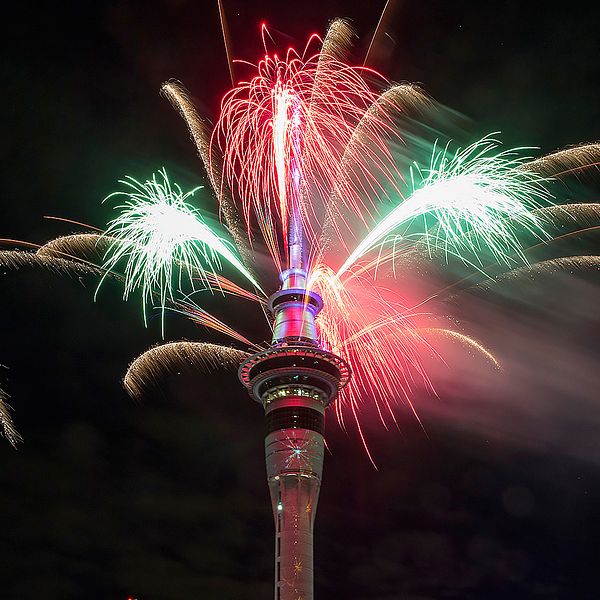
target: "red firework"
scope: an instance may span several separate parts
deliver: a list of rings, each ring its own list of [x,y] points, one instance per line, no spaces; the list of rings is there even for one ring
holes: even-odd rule
[[[213,142],[217,143],[223,155],[223,172],[233,194],[241,205],[249,237],[255,221],[278,270],[282,270],[290,259],[289,225],[292,214],[299,214],[307,241],[314,249],[326,214],[335,211],[337,217],[345,211],[365,222],[389,183],[396,185],[400,178],[389,150],[389,138],[398,137],[388,111],[384,109],[381,93],[373,90],[368,78],[385,84],[382,76],[367,68],[347,65],[326,51],[311,53],[311,48],[322,40],[313,35],[301,54],[289,48],[284,58],[269,53],[255,66],[256,74],[250,81],[240,83],[223,98],[220,117],[213,133]]]

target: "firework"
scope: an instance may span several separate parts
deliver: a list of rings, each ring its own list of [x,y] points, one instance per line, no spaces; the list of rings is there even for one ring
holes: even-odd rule
[[[242,360],[248,357],[248,353],[214,344],[195,342],[175,342],[152,348],[135,359],[128,369],[123,381],[124,387],[133,398],[140,399],[153,387],[159,388],[167,375],[180,373],[185,370],[204,373],[220,369],[235,371]]]
[[[408,84],[389,86],[381,76],[370,70],[346,65],[353,33],[345,20],[333,21],[320,52],[311,50],[318,40],[312,37],[302,54],[290,50],[284,58],[267,53],[251,80],[237,85],[224,99],[221,115],[212,134],[180,82],[167,82],[161,90],[184,117],[236,248],[188,202],[196,190],[185,193],[162,172],[142,184],[130,178],[124,180],[126,201],[105,232],[69,235],[51,241],[36,252],[4,251],[0,259],[6,268],[40,266],[58,273],[113,275],[123,280],[126,297],[140,287],[145,305],[165,307],[251,347],[249,339],[205,310],[182,289],[185,281],[194,292],[233,294],[262,306],[264,297],[221,275],[222,261],[231,265],[238,276],[260,289],[250,265],[251,225],[257,222],[277,269],[293,263],[307,269],[307,288],[323,296],[324,306],[315,326],[321,344],[353,365],[355,374],[335,405],[340,421],[348,408],[359,426],[359,411],[373,405],[384,422],[393,416],[394,404],[411,401],[415,386],[432,387],[418,355],[436,351],[428,341],[436,328],[420,322],[433,315],[425,303],[402,300],[389,284],[382,285],[380,274],[390,262],[395,269],[410,269],[425,256],[430,259],[458,257],[480,272],[483,261],[506,268],[524,266],[481,286],[490,286],[540,267],[530,266],[520,236],[529,231],[541,246],[554,239],[596,228],[599,212],[596,205],[543,206],[551,201],[548,176],[563,176],[596,165],[600,152],[598,144],[587,144],[533,160],[526,159],[518,149],[500,150],[499,142],[489,135],[463,149],[434,148],[426,168],[415,163],[403,179],[390,148],[401,139],[395,128],[396,113],[422,114],[434,104],[418,87]],[[368,232],[345,258],[332,250],[344,247],[343,232],[355,226]],[[487,350],[457,331],[454,339],[485,355]],[[246,238],[240,226],[235,204],[239,204],[246,226]],[[404,200],[399,190],[406,180],[413,189]],[[154,351],[146,360],[169,361]],[[572,266],[562,259],[554,267],[568,269]],[[381,93],[370,85],[377,80],[384,89]],[[357,348],[367,359],[359,361]],[[334,254],[333,264],[324,256]]]
[[[369,86],[364,76],[367,70],[349,66],[336,59],[337,49],[347,38],[346,28],[337,25],[325,42],[326,53],[310,53],[310,41],[302,55],[290,50],[284,58],[269,54],[257,65],[255,77],[238,85],[225,96],[213,138],[223,154],[223,172],[235,196],[241,199],[242,211],[249,234],[255,217],[267,247],[279,271],[289,263],[289,250],[295,246],[287,238],[298,233],[295,228],[290,232],[290,215],[298,215],[294,227],[301,219],[308,242],[316,240],[314,221],[319,219],[332,192],[354,213],[361,217],[373,207],[374,195],[384,193],[385,181],[393,180],[389,172],[396,174],[384,134],[398,136],[387,114],[373,114],[363,120],[380,95]],[[342,160],[351,140],[354,158],[361,156],[359,161]],[[354,133],[362,120],[361,134],[358,139]],[[340,45],[333,42],[341,38]]]
[[[332,405],[342,426],[354,423],[369,454],[360,416],[363,410],[374,410],[384,425],[397,422],[397,407],[404,404],[419,418],[413,400],[416,388],[435,389],[420,359],[426,354],[443,360],[437,340],[445,339],[483,357],[492,368],[501,368],[493,353],[467,334],[449,326],[445,310],[458,293],[492,291],[505,283],[544,274],[599,268],[600,257],[562,257],[529,264],[532,252],[562,238],[600,229],[599,204],[555,206],[551,179],[579,173],[598,164],[600,145],[590,143],[531,161],[521,148],[502,150],[497,139],[489,135],[462,149],[434,144],[428,164],[403,170],[395,152],[404,141],[398,126],[400,114],[422,116],[435,105],[417,85],[392,85],[373,70],[347,64],[353,32],[345,21],[334,20],[323,42],[313,35],[301,53],[290,49],[283,55],[267,51],[248,81],[238,83],[224,98],[212,133],[181,84],[169,81],[161,89],[185,120],[226,226],[215,225],[189,202],[199,188],[186,192],[169,180],[164,169],[143,183],[128,177],[121,182],[126,188],[110,195],[126,197],[106,231],[63,236],[33,251],[0,251],[0,264],[10,269],[39,266],[60,273],[111,276],[123,281],[125,298],[139,289],[146,317],[147,305],[173,311],[243,345],[248,351],[207,343],[182,341],[154,347],[133,361],[124,379],[125,389],[138,399],[167,378],[190,368],[201,373],[239,368],[239,375],[250,395],[264,406],[267,429],[265,452],[277,534],[277,589],[282,600],[312,597],[312,531],[322,472],[325,408]],[[203,308],[196,294],[215,292],[250,302],[265,313],[273,332],[269,343],[256,343]],[[442,268],[457,259],[470,274],[422,296],[395,284],[399,272],[414,276],[423,260]],[[266,299],[259,282],[256,256],[264,248],[281,278],[281,289]],[[223,7],[219,6],[232,82],[234,77]],[[230,279],[221,272],[227,266],[233,272]]]
[[[38,257],[53,257],[74,260],[72,259],[84,260],[96,264],[101,263],[104,257],[111,247],[117,240],[106,235],[102,235],[95,233],[82,233],[76,234],[61,236],[50,241],[40,247],[36,253]]]
[[[163,170],[142,184],[131,177],[121,181],[128,189],[111,194],[107,199],[119,195],[126,195],[127,201],[117,208],[121,210],[118,217],[109,223],[106,235],[111,241],[103,267],[111,272],[122,259],[126,259],[124,297],[127,298],[132,291],[141,288],[144,301],[144,316],[147,301],[152,299],[153,292],[158,289],[162,307],[168,299],[173,299],[174,280],[181,286],[185,266],[187,274],[191,270],[207,285],[216,278],[216,273],[221,267],[220,259],[224,259],[253,284],[260,289],[259,285],[234,252],[233,245],[211,228],[197,209],[186,202],[199,188],[184,193],[178,185],[172,185],[165,171]]]
[[[2,434],[10,443],[15,448],[18,443],[23,441],[22,437],[16,429],[13,422],[11,414],[11,408],[8,402],[8,395],[0,388],[0,430]]]
[[[497,291],[499,287],[520,282],[537,283],[541,277],[553,276],[562,273],[567,273],[571,274],[582,273],[589,271],[600,271],[600,256],[591,256],[570,256],[544,260],[530,266],[517,268],[497,276],[490,280],[479,283],[473,288],[474,292],[481,291],[486,292]]]
[[[71,260],[64,258],[40,255],[34,252],[19,250],[6,251],[0,251],[0,264],[3,268],[11,270],[19,270],[25,268],[41,268],[56,274],[73,276],[88,275],[98,276],[103,274],[102,269],[94,265],[87,264],[78,260]]]
[[[514,255],[525,260],[515,229],[519,228],[533,233],[539,237],[545,237],[542,224],[532,210],[550,199],[550,195],[544,185],[545,180],[532,171],[520,169],[526,160],[517,155],[517,149],[496,152],[499,142],[487,136],[473,144],[448,156],[448,147],[433,153],[428,169],[417,168],[410,174],[414,189],[411,195],[374,226],[340,268],[339,275],[347,270],[369,251],[392,240],[394,253],[398,244],[411,237],[423,238],[428,246],[442,246],[446,253],[459,256],[466,250],[476,258],[484,248],[488,249],[496,261],[512,264]],[[418,220],[422,220],[422,229],[417,233],[411,232],[409,226]]]
[[[564,149],[554,153],[541,157],[525,164],[521,167],[525,170],[537,172],[545,176],[562,177],[573,174],[578,175],[585,171],[589,171],[591,167],[595,167],[597,171],[600,167],[600,143],[593,143],[591,144],[584,144],[570,148]]]
[[[223,218],[235,244],[247,268],[252,261],[249,247],[237,212],[234,206],[227,187],[223,181],[221,170],[221,163],[217,160],[210,162],[210,127],[198,114],[192,101],[187,91],[180,82],[171,81],[163,84],[161,90],[164,95],[179,112],[186,123],[197,150],[200,159],[214,193],[218,200]]]
[[[311,51],[317,41],[313,38],[302,53],[289,52],[283,59],[269,53],[256,67],[256,77],[237,85],[223,100],[222,113],[212,134],[181,83],[167,82],[162,91],[184,117],[239,255],[231,243],[188,202],[196,190],[185,193],[162,172],[142,184],[130,178],[124,180],[126,201],[105,232],[71,235],[53,240],[35,252],[3,251],[0,258],[5,268],[43,267],[58,273],[113,275],[123,279],[126,297],[140,287],[145,305],[165,307],[251,347],[249,339],[205,310],[182,290],[185,281],[192,291],[229,294],[263,305],[263,297],[220,274],[223,261],[231,265],[237,275],[260,290],[257,278],[249,267],[252,222],[258,222],[277,269],[293,263],[306,269],[307,286],[326,300],[315,327],[321,344],[353,365],[355,375],[335,405],[340,419],[349,408],[359,427],[358,412],[373,405],[382,419],[392,418],[395,403],[410,403],[415,385],[432,386],[418,359],[421,352],[436,352],[427,341],[435,327],[419,324],[432,311],[420,300],[406,302],[379,275],[387,264],[407,270],[424,257],[458,257],[480,272],[484,261],[506,268],[525,266],[480,286],[491,286],[531,269],[521,237],[527,231],[542,245],[551,240],[597,228],[598,205],[541,206],[551,201],[548,176],[562,176],[594,166],[598,162],[599,144],[587,144],[529,161],[517,149],[503,150],[491,135],[459,150],[434,147],[428,167],[415,164],[403,179],[390,148],[399,141],[394,114],[421,112],[434,104],[418,87],[407,84],[390,86],[375,72],[345,64],[353,34],[345,20],[333,21],[320,52]],[[368,234],[335,266],[325,258],[325,249],[343,248],[342,230],[357,224]],[[248,235],[242,238],[235,203],[239,203]],[[399,192],[405,178],[413,188],[405,200]],[[377,92],[366,79],[377,80],[385,89]],[[554,268],[572,268],[563,258]],[[466,335],[461,340],[472,349],[477,349]],[[358,361],[357,347],[369,360]],[[153,352],[147,360],[167,359]]]

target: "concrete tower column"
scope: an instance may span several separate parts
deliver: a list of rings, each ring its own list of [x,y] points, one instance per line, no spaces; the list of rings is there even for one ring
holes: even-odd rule
[[[266,413],[266,424],[265,453],[267,473],[275,524],[275,600],[312,600],[314,584],[313,563],[313,529],[321,482],[324,453],[323,427],[324,423],[324,406],[317,401],[291,396],[271,403]]]
[[[324,452],[324,412],[350,378],[350,368],[343,359],[319,347],[315,319],[323,304],[319,295],[306,289],[306,273],[300,268],[291,268],[281,274],[282,289],[270,297],[268,305],[274,320],[272,343],[269,348],[251,356],[240,366],[239,376],[253,398],[262,404],[265,410],[265,451],[266,467],[275,523],[275,600],[314,600],[313,550],[313,528],[322,475]]]

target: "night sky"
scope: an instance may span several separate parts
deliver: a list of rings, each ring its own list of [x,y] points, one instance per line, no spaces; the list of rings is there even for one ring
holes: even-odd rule
[[[159,318],[144,327],[138,296],[123,304],[119,285],[108,282],[94,304],[95,282],[31,271],[0,273],[0,385],[11,397],[17,426],[26,441],[15,452],[6,441],[0,444],[0,594],[2,600],[59,599],[169,600],[270,598],[272,593],[273,527],[263,462],[262,409],[249,399],[233,375],[181,375],[139,406],[130,400],[119,384],[129,362],[161,339]],[[344,434],[330,419],[324,480],[316,524],[316,597],[322,600],[521,600],[590,600],[600,597],[600,361],[600,277],[596,274],[544,278],[493,297],[471,298],[456,304],[457,315],[503,362],[503,373],[491,373],[480,361],[451,356],[447,367],[434,369],[437,397],[418,392],[415,399],[425,432],[407,410],[399,413],[400,430],[386,431],[366,414],[366,427],[378,469],[370,464],[353,429]],[[100,204],[126,173],[144,179],[163,165],[184,188],[206,183],[183,121],[159,93],[160,83],[173,77],[185,83],[203,113],[214,118],[229,79],[215,2],[184,0],[24,4],[5,21],[10,49],[3,59],[1,237],[41,243],[77,228],[42,217],[53,214],[102,227],[111,216],[111,206]],[[600,138],[600,3],[479,2],[405,1],[398,4],[373,55],[372,65],[395,81],[418,81],[434,99],[460,114],[460,128],[473,138],[497,130],[508,145],[538,146],[540,153]],[[281,45],[302,46],[309,33],[322,32],[334,16],[350,17],[359,35],[355,58],[361,62],[384,2],[309,1],[298,3],[225,1],[235,56],[255,62],[261,55],[259,24],[264,19]],[[268,328],[258,315],[233,302],[218,313],[257,341],[268,338]],[[167,319],[167,339],[226,340],[173,316]],[[563,200],[597,202],[600,177],[564,184]],[[600,238],[590,236],[561,248],[562,254],[600,253]]]

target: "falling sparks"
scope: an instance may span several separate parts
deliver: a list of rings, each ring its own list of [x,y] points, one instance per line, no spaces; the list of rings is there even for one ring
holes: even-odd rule
[[[518,169],[526,160],[517,155],[518,148],[496,152],[499,142],[487,136],[467,147],[449,155],[448,148],[434,151],[429,167],[425,169],[416,168],[412,175],[413,193],[372,228],[339,269],[340,274],[347,270],[369,251],[392,241],[392,254],[408,239],[416,237],[435,247],[441,246],[445,253],[455,256],[474,256],[476,261],[484,249],[488,250],[496,261],[509,265],[514,262],[514,256],[526,263],[517,234],[518,229],[528,231],[539,238],[548,237],[533,210],[551,199],[545,185],[546,181],[535,173]],[[408,227],[420,219],[424,225],[418,233],[412,233]]]
[[[595,168],[596,171],[600,171],[600,143],[590,143],[568,148],[539,158],[524,164],[521,168],[525,170],[539,173],[545,176],[562,177],[569,175],[579,176],[585,171]]]
[[[249,355],[245,352],[223,346],[208,343],[180,341],[157,346],[147,351],[135,359],[129,367],[123,381],[124,387],[133,398],[140,399],[153,388],[160,387],[161,382],[169,375],[177,374],[187,370],[204,373],[222,369],[236,370],[241,361]]]
[[[301,55],[290,49],[284,58],[269,54],[256,66],[256,75],[248,82],[240,83],[225,96],[213,138],[223,153],[225,179],[240,202],[249,233],[255,218],[278,271],[285,266],[288,255],[287,239],[289,214],[299,212],[308,242],[316,240],[315,223],[333,191],[351,212],[361,216],[373,207],[374,195],[364,194],[366,190],[384,194],[385,181],[391,181],[390,173],[396,173],[385,135],[396,137],[397,133],[387,113],[374,113],[364,122],[364,118],[379,96],[367,82],[367,76],[377,76],[367,69],[349,66],[325,51],[311,54],[310,49],[317,39],[313,37]],[[354,148],[353,161],[342,159],[351,140]],[[360,140],[355,137],[356,127],[362,122]]]
[[[199,188],[185,192],[169,179],[164,169],[142,183],[129,177],[121,181],[124,189],[108,196],[125,198],[106,230],[60,237],[33,251],[0,250],[0,265],[6,270],[35,267],[80,278],[86,275],[118,278],[124,285],[124,297],[140,290],[146,317],[147,306],[173,311],[252,350],[259,346],[202,306],[196,294],[209,293],[251,302],[265,313],[265,298],[257,274],[266,268],[259,256],[266,251],[279,273],[290,267],[306,270],[307,289],[321,296],[325,304],[316,321],[319,345],[348,361],[354,375],[334,406],[343,427],[349,414],[367,447],[359,415],[373,409],[385,426],[396,425],[396,408],[403,403],[418,417],[413,401],[416,388],[434,389],[421,360],[424,354],[442,359],[439,340],[445,339],[486,360],[492,368],[501,368],[494,354],[471,336],[435,322],[435,309],[459,292],[488,293],[505,285],[560,272],[600,270],[599,256],[562,257],[529,264],[532,250],[572,236],[600,230],[600,204],[555,205],[550,191],[553,179],[595,171],[600,163],[600,143],[584,144],[532,160],[525,157],[523,148],[503,150],[492,135],[461,149],[434,145],[430,160],[404,169],[397,153],[410,139],[400,126],[399,115],[423,119],[435,105],[419,87],[408,83],[392,85],[375,71],[348,63],[354,34],[346,20],[334,20],[323,41],[312,35],[303,51],[272,52],[267,49],[248,80],[236,84],[223,98],[220,114],[212,131],[181,84],[170,80],[161,89],[187,124],[225,225],[214,224],[191,203]],[[219,345],[183,341],[151,348],[131,364],[123,382],[129,394],[138,399],[164,380],[189,368],[202,372],[218,369],[235,370],[249,353]],[[423,259],[443,268],[454,256],[480,279],[453,282],[439,292],[408,299],[395,277],[398,269],[411,275]],[[289,438],[286,461],[289,469],[301,468],[311,451],[310,441]],[[11,414],[0,403],[0,419],[6,434]],[[535,242],[526,248],[523,237]]]
[[[560,274],[574,274],[588,272],[600,272],[600,256],[589,256],[570,256],[546,260],[527,267],[518,268],[501,274],[490,280],[478,284],[474,286],[473,291],[481,291],[485,292],[496,291],[500,288],[510,283],[513,284],[524,283],[533,284],[542,277],[554,276]]]
[[[171,183],[164,169],[143,184],[130,177],[121,181],[127,190],[113,193],[107,199],[116,196],[126,196],[127,200],[119,207],[120,215],[108,224],[106,235],[111,241],[103,267],[111,272],[122,260],[126,260],[124,295],[125,299],[136,289],[141,288],[144,301],[144,315],[147,302],[152,300],[154,291],[158,291],[161,306],[165,306],[167,299],[173,299],[173,287],[175,282],[180,286],[185,272],[193,288],[192,273],[206,283],[221,269],[221,259],[225,260],[254,285],[260,286],[235,254],[231,243],[212,229],[198,210],[191,206],[187,201],[199,188],[184,193],[178,185]]]
[[[232,236],[234,242],[244,261],[246,266],[251,262],[251,253],[238,215],[227,187],[223,182],[221,165],[218,160],[211,161],[210,128],[207,122],[200,117],[187,91],[180,82],[170,81],[163,84],[161,91],[174,107],[178,110],[185,122],[196,147],[197,152],[215,195],[218,199],[224,221]]]
[[[8,402],[8,396],[0,387],[0,426],[2,435],[7,439],[12,446],[16,448],[17,444],[23,441],[22,437],[16,429],[11,415],[11,408]]]
[[[102,275],[103,272],[101,268],[77,260],[73,260],[51,256],[41,255],[31,251],[9,250],[0,251],[0,266],[9,270],[19,270],[25,268],[41,268],[55,274],[77,276],[89,275],[96,276]]]
[[[323,297],[324,307],[317,320],[317,326],[320,340],[324,347],[345,359],[353,368],[352,379],[342,391],[335,408],[339,420],[343,425],[345,412],[349,412],[357,427],[365,448],[369,452],[366,440],[360,424],[360,412],[369,407],[374,407],[382,423],[387,427],[389,423],[396,423],[395,410],[399,403],[405,402],[416,416],[416,410],[412,402],[413,392],[418,385],[431,389],[431,383],[421,363],[421,351],[428,346],[420,333],[416,323],[417,311],[405,306],[395,293],[377,285],[372,274],[364,273],[359,276],[347,273],[340,277],[331,269],[323,265],[311,272],[309,286]]]

